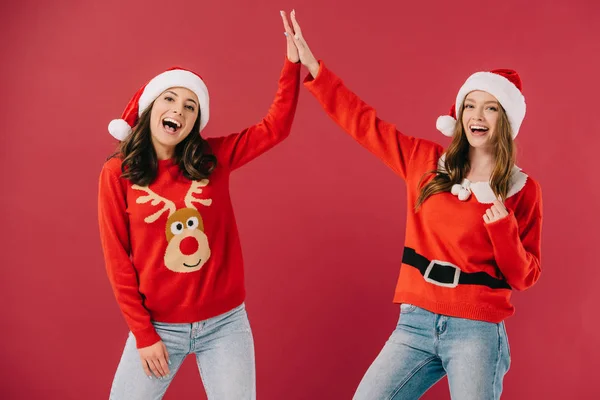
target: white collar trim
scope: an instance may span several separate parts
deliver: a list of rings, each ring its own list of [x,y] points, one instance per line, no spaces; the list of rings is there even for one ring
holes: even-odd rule
[[[479,203],[490,204],[496,200],[496,196],[490,186],[489,182],[472,182],[465,178],[462,183],[453,185],[451,193],[457,196],[460,201],[467,201],[472,192]],[[523,189],[527,181],[528,176],[518,167],[515,165],[512,169],[508,192],[506,197],[508,198],[514,195]],[[445,154],[443,154],[438,161],[438,170],[445,171],[444,166]]]

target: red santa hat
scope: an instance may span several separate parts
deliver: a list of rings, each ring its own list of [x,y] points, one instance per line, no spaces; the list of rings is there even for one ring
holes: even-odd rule
[[[169,88],[178,87],[186,88],[193,92],[197,97],[199,102],[200,122],[200,131],[204,128],[208,122],[209,118],[209,95],[208,90],[204,82],[200,76],[188,70],[183,69],[179,67],[173,67],[153,78],[137,91],[129,102],[120,119],[116,119],[111,121],[108,126],[108,131],[112,136],[121,141],[131,134],[141,115],[153,102],[159,95]]]
[[[436,124],[437,129],[447,136],[453,136],[457,121],[456,110],[460,110],[465,98],[470,92],[478,90],[484,91],[494,96],[504,108],[511,126],[513,138],[517,136],[526,112],[526,106],[525,99],[522,93],[522,85],[520,77],[516,71],[509,69],[497,69],[487,72],[477,72],[470,76],[459,90],[455,103],[452,107],[449,114],[438,117]]]

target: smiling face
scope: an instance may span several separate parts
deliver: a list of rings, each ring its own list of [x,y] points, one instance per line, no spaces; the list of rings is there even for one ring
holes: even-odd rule
[[[154,102],[152,107],[150,119],[150,126],[152,141],[157,154],[160,159],[170,158],[174,151],[175,146],[185,139],[190,133],[198,117],[199,112],[198,99],[194,93],[186,88],[177,87],[168,89],[161,94]]]
[[[465,99],[463,108],[462,119],[463,128],[470,145],[475,148],[487,148],[491,144],[490,140],[495,134],[499,115],[500,105],[496,98],[487,92],[481,91],[473,91],[468,94]]]

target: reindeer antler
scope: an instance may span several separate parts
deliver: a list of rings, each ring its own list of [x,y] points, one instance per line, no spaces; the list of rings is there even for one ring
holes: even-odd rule
[[[185,203],[186,207],[190,208],[194,208],[193,203],[198,203],[202,204],[209,207],[212,203],[212,199],[198,199],[193,196],[193,194],[199,194],[203,191],[201,188],[206,186],[209,182],[208,179],[203,179],[199,181],[192,181],[191,186],[185,198]]]
[[[156,206],[162,202],[165,204],[163,208],[155,213],[145,218],[144,221],[147,223],[151,223],[156,221],[165,211],[169,212],[168,216],[174,213],[176,209],[175,203],[165,198],[160,196],[147,187],[143,187],[136,184],[132,185],[132,189],[140,190],[145,192],[149,195],[137,197],[136,203],[141,204],[151,201],[151,205]]]

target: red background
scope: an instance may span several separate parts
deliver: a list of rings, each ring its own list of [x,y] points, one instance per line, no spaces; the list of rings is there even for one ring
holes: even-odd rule
[[[2,153],[0,321],[1,385],[2,399],[106,399],[128,331],[105,276],[97,225],[97,178],[104,159],[115,149],[106,127],[142,83],[173,64],[192,68],[205,76],[211,95],[211,120],[205,134],[214,136],[240,130],[262,119],[273,97],[286,46],[278,10],[295,8],[313,52],[346,81],[347,85],[408,134],[449,143],[434,127],[437,116],[447,111],[465,77],[478,70],[501,67],[515,68],[521,73],[528,102],[527,116],[518,139],[520,167],[540,182],[544,193],[543,270],[541,280],[530,291],[513,295],[518,313],[507,321],[513,364],[505,380],[505,399],[593,398],[598,364],[598,203],[597,167],[600,52],[600,5],[596,0],[474,2],[372,0],[342,4],[333,0],[259,1],[34,1],[2,2],[0,16]],[[396,324],[399,309],[391,302],[403,248],[406,202],[403,181],[336,127],[304,88],[290,139],[234,174],[231,189],[241,234],[247,274],[247,306],[256,341],[258,399],[348,399]],[[195,362],[189,358],[169,389],[166,400],[203,395]],[[445,380],[426,394],[425,399],[449,399]]]

